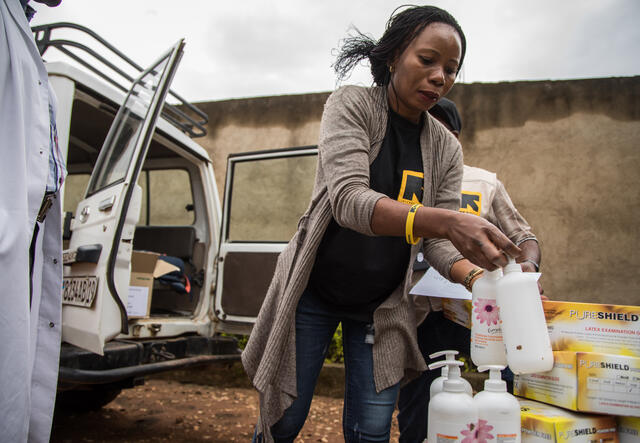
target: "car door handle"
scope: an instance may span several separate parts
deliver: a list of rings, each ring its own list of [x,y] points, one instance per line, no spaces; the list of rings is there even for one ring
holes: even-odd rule
[[[99,204],[98,209],[103,212],[110,210],[113,206],[115,202],[116,197],[117,196],[113,195],[112,196],[107,198],[108,199],[102,200]]]

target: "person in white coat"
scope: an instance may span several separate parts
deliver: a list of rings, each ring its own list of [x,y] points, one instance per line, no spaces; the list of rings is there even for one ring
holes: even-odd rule
[[[0,0],[0,200],[0,273],[3,283],[0,314],[0,440],[10,442],[45,442],[49,440],[56,393],[60,347],[62,276],[61,239],[61,209],[58,194],[65,176],[64,161],[58,146],[55,122],[55,98],[49,84],[46,70],[36,46],[28,21],[35,12],[28,4],[28,0]],[[40,0],[50,6],[56,6],[61,0]]]

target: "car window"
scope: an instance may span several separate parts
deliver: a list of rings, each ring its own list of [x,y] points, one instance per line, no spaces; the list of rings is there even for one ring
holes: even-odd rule
[[[194,224],[195,218],[193,197],[189,172],[184,169],[156,169],[143,171],[140,175],[138,183],[142,189],[142,207],[139,225],[172,226],[181,226]]]
[[[151,70],[136,80],[119,111],[110,129],[97,161],[94,174],[89,184],[87,196],[91,195],[104,188],[124,181],[132,159],[135,153],[135,148],[143,127],[143,123],[151,105],[156,90],[163,74],[165,66],[171,58],[165,57]]]
[[[229,227],[226,240],[233,242],[249,242],[253,241],[276,242],[288,242],[295,232],[298,220],[308,205],[314,183],[317,155],[299,155],[291,157],[241,161],[234,163],[233,169]]]
[[[76,209],[83,198],[91,175],[87,173],[69,174],[66,177],[64,185],[63,212],[70,212],[75,215]]]

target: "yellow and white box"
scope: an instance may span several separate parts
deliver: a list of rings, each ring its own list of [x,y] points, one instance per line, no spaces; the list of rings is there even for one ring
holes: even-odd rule
[[[640,358],[609,354],[563,351],[554,351],[554,368],[550,371],[542,373],[516,375],[514,379],[514,394],[531,399],[578,411],[630,416],[640,416]]]
[[[617,419],[617,428],[619,443],[636,443],[640,442],[640,417],[630,417],[618,416]]]
[[[443,312],[444,317],[456,323],[469,329],[471,329],[472,300],[463,299],[443,298],[442,300]]]
[[[562,442],[577,443],[613,443],[618,442],[616,430],[616,419],[612,416],[592,415],[573,412],[525,399],[518,399],[520,404],[521,416],[522,443],[558,443]]]
[[[632,306],[580,303],[554,301],[542,301],[553,351],[560,351],[595,352],[640,357],[640,306]]]

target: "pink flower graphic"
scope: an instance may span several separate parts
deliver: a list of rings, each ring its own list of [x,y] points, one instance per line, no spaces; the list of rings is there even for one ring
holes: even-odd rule
[[[475,307],[474,312],[477,313],[476,319],[480,320],[480,324],[485,323],[488,325],[493,324],[498,324],[499,320],[499,309],[496,304],[495,300],[489,299],[477,299],[477,301],[473,303]]]
[[[460,432],[466,437],[460,443],[487,443],[487,439],[491,440],[495,437],[489,432],[494,428],[485,420],[479,420],[476,427],[473,423],[468,424],[466,429]]]

